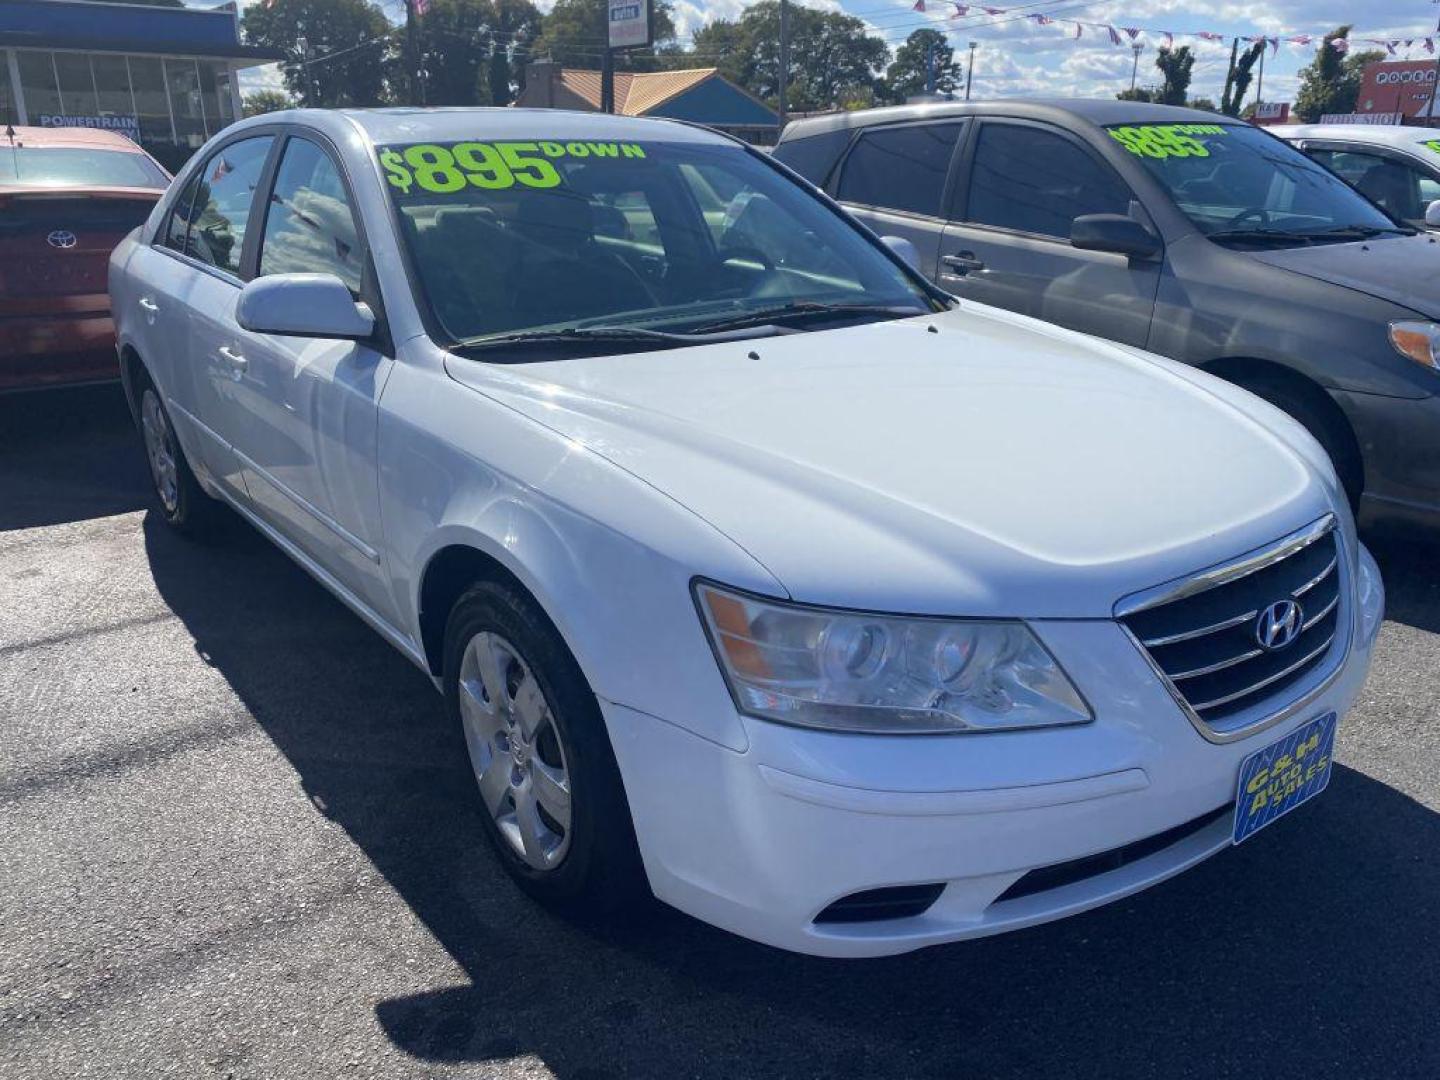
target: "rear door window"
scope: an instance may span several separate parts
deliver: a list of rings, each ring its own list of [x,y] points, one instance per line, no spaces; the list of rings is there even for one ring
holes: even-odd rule
[[[269,135],[242,140],[228,145],[213,154],[195,175],[198,185],[189,212],[190,222],[182,250],[194,258],[234,275],[239,276],[243,243],[253,206],[254,195],[273,140]]]
[[[791,139],[777,146],[773,152],[774,157],[817,186],[824,186],[834,168],[835,164],[848,144],[851,134],[850,129],[842,129],[804,138]]]
[[[964,123],[952,122],[866,130],[860,137],[844,161],[837,196],[842,201],[872,207],[936,217],[940,216],[949,167]]]
[[[1402,220],[1422,220],[1429,201],[1439,196],[1432,194],[1426,197],[1426,191],[1440,190],[1440,186],[1417,168],[1391,156],[1352,150],[1309,148],[1306,154],[1339,175],[1359,191],[1393,216]]]
[[[1037,235],[1068,239],[1074,217],[1100,213],[1127,214],[1132,194],[1111,171],[1079,145],[1061,134],[1026,125],[989,123],[982,126],[975,153],[964,221]]]

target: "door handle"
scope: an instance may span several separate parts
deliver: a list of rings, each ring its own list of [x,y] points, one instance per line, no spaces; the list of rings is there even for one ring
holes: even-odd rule
[[[976,257],[974,251],[962,251],[956,254],[943,255],[940,260],[948,268],[955,272],[956,276],[964,276],[972,272],[982,270],[986,267],[984,261]]]
[[[237,377],[247,369],[248,361],[245,357],[226,346],[220,346],[217,350],[219,354],[234,370]]]
[[[153,300],[148,297],[141,297],[138,302],[139,306],[146,312],[151,315],[158,314],[160,309],[158,305]]]

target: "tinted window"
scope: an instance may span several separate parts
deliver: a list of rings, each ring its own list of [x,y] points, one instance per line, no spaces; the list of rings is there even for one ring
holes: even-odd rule
[[[271,137],[263,136],[233,143],[218,151],[206,161],[196,175],[198,187],[189,215],[192,221],[183,248],[189,255],[238,276],[244,236],[252,207],[253,195],[270,148]]]
[[[1392,158],[1364,152],[1314,149],[1307,151],[1309,156],[1332,170],[1394,217],[1404,220],[1422,220],[1429,201],[1438,196],[1426,193],[1440,189],[1438,185],[1418,169]]]
[[[177,251],[188,253],[187,243],[190,224],[191,212],[200,183],[200,176],[197,174],[190,179],[185,188],[175,200],[165,232],[163,242],[165,246]]]
[[[810,137],[795,139],[781,143],[773,152],[774,157],[818,186],[823,186],[835,164],[847,145],[851,134],[850,130],[838,130]]]
[[[259,275],[291,273],[329,273],[338,276],[357,294],[361,287],[362,265],[361,246],[350,203],[337,169],[328,155],[312,142],[293,138],[286,146],[270,200],[259,261]]]
[[[934,216],[940,215],[945,183],[951,159],[962,125],[951,123],[871,130],[862,134],[845,161],[837,195],[842,201]]]
[[[1030,127],[988,124],[981,128],[972,174],[966,220],[987,225],[1068,239],[1074,218],[1085,214],[1129,212],[1130,193],[1113,175],[1078,145],[1056,134]]]

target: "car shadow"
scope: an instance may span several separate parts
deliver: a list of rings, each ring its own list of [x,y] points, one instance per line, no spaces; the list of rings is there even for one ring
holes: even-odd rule
[[[420,994],[379,991],[376,1019],[395,1046],[426,1062],[497,1062],[528,1053],[561,1078],[934,1075],[1027,1076],[1435,1076],[1440,1070],[1435,1024],[1440,992],[1440,814],[1353,769],[1338,767],[1327,795],[1241,846],[1157,888],[1101,910],[1032,930],[874,961],[831,961],[787,954],[733,937],[653,903],[622,924],[587,925],[551,916],[512,887],[484,842],[463,744],[427,679],[258,535],[241,526],[219,546],[196,547],[173,535],[152,511],[143,524],[149,563],[161,595],[298,774],[314,808],[341,826],[466,975],[464,984]],[[1407,604],[1408,577],[1392,588],[1392,603]]]
[[[1364,532],[1363,538],[1379,565],[1386,588],[1386,619],[1433,633],[1440,633],[1440,575],[1436,569],[1440,564],[1440,531],[1429,532],[1386,524]]]
[[[116,383],[95,386],[0,395],[0,531],[67,523],[137,510],[148,505],[152,498],[146,464],[120,384]]]

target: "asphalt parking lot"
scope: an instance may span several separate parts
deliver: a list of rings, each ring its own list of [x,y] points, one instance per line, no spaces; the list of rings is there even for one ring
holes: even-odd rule
[[[1340,764],[1327,794],[1248,843],[1165,885],[1106,909],[1031,931],[879,961],[831,962],[773,952],[656,907],[626,927],[579,926],[548,915],[511,887],[483,842],[462,743],[424,677],[273,548],[238,522],[217,545],[199,547],[172,536],[152,511],[143,462],[115,387],[0,400],[0,1073],[9,1078],[467,1076],[575,1078],[796,1076],[1103,1077],[1436,1077],[1440,1066],[1440,541],[1373,537],[1391,602],[1369,685],[1341,732]]]

